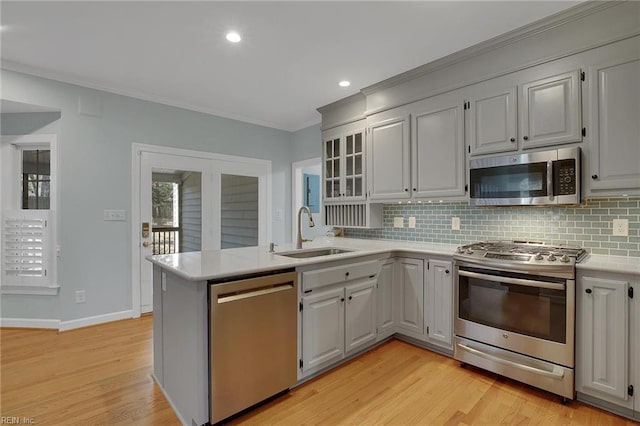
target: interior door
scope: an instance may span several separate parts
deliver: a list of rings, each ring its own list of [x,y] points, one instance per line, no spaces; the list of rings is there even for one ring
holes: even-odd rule
[[[213,227],[214,215],[205,213],[214,211],[214,178],[210,168],[211,160],[176,155],[142,152],[140,162],[140,225],[138,234],[140,255],[140,305],[141,313],[151,312],[153,303],[152,292],[152,267],[145,257],[154,254],[167,254],[184,251],[220,248],[219,228]],[[179,226],[166,226],[158,221],[158,216],[172,216],[160,213],[154,186],[159,182],[173,182],[181,188],[180,193],[185,199],[184,204],[181,197],[174,201],[174,208],[180,216]],[[154,215],[156,230],[154,232]],[[171,210],[170,204],[167,208]]]

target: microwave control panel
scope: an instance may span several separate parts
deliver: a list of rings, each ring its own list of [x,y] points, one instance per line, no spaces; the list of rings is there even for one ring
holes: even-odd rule
[[[554,195],[571,195],[576,194],[576,168],[575,159],[557,160],[553,162],[554,180]]]

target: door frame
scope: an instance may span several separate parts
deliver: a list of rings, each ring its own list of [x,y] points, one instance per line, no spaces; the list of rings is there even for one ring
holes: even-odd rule
[[[303,205],[301,196],[302,169],[320,164],[322,171],[322,157],[315,157],[310,159],[293,162],[291,166],[292,170],[291,181],[292,194],[291,198],[292,204],[291,220],[292,236],[292,241],[296,238],[297,232],[297,213],[299,208]],[[320,179],[320,202],[321,208],[320,213],[322,218],[324,217],[323,212],[323,207],[322,198],[323,188],[322,173]]]
[[[260,205],[264,204],[264,211],[261,215],[264,221],[264,229],[260,231],[259,241],[264,244],[272,239],[272,207],[272,161],[266,160],[186,149],[136,143],[132,143],[131,168],[131,238],[130,242],[131,252],[131,293],[132,317],[136,318],[141,316],[141,308],[140,304],[141,298],[140,283],[141,271],[140,266],[141,262],[139,249],[141,242],[139,228],[141,219],[140,214],[141,204],[139,194],[141,179],[141,152],[196,158],[213,161],[242,163],[249,165],[263,173],[258,173],[260,184],[265,187],[264,196],[260,196]]]

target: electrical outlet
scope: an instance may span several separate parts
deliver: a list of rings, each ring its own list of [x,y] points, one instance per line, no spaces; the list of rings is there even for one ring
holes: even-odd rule
[[[283,221],[283,219],[284,211],[281,209],[275,209],[274,212],[274,216],[273,220],[277,222],[279,222]]]
[[[84,290],[77,290],[75,293],[76,304],[77,303],[86,303],[86,291]]]
[[[404,219],[401,215],[401,217],[394,217],[393,224],[394,228],[403,228],[404,226]]]
[[[416,228],[416,218],[414,217],[409,217],[408,220],[408,227],[411,228]]]
[[[613,219],[613,236],[628,236],[628,234],[629,224],[628,219]]]
[[[458,217],[452,217],[451,225],[451,229],[454,230],[460,230],[460,224],[461,226],[460,218]]]

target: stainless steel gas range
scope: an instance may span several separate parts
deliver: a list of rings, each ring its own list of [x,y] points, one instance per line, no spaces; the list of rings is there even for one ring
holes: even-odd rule
[[[520,241],[488,241],[459,247],[454,256],[454,276],[455,284],[454,358],[458,360],[546,390],[568,399],[574,399],[575,274],[575,266],[587,253],[578,247],[548,245],[540,242]]]

